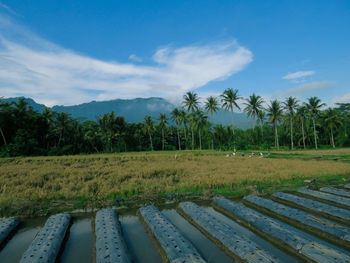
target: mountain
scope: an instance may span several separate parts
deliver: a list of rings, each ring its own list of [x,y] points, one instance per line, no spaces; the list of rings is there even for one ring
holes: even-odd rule
[[[150,98],[122,99],[118,99],[107,101],[94,101],[77,105],[69,106],[53,106],[51,109],[57,112],[64,112],[70,114],[73,118],[77,118],[82,121],[87,120],[96,120],[105,113],[108,113],[114,111],[117,115],[125,117],[130,122],[139,122],[143,120],[146,115],[150,115],[156,119],[160,113],[164,113],[170,118],[170,113],[176,106],[162,98],[152,97]],[[244,113],[234,113],[235,127],[243,129],[251,128],[253,124],[253,120]],[[214,124],[231,125],[231,113],[221,110],[214,114]],[[45,105],[36,103],[32,98],[24,98],[35,111],[41,111],[46,107]],[[16,102],[20,97],[15,98],[2,99],[8,102]]]

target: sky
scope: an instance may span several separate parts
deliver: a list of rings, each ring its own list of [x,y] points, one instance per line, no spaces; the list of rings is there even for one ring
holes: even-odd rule
[[[317,96],[331,107],[338,102],[350,102],[350,0],[301,0],[271,0],[169,1],[149,1],[37,0],[0,0],[0,97],[26,96],[48,106],[59,105],[73,105],[94,100],[98,101],[122,98],[127,99],[139,97],[163,97],[175,103],[179,102],[187,91],[197,92],[203,100],[210,95],[218,96],[227,88],[238,89],[241,96],[246,97],[254,93],[263,97],[267,103],[273,99],[283,100],[290,95],[303,101],[312,96]]]

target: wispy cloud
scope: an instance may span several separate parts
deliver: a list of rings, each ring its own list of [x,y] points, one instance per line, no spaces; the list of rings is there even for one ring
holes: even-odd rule
[[[304,78],[308,76],[314,75],[315,73],[315,71],[297,71],[299,72],[289,73],[281,78],[284,79],[293,80],[297,79]]]
[[[350,103],[350,93],[346,93],[348,94],[345,94],[341,96],[334,97],[331,102],[334,104],[337,103]]]
[[[130,60],[137,62],[142,62],[142,59],[134,54],[131,54],[129,57]]]
[[[19,15],[13,10],[9,7],[1,2],[0,3],[0,8],[4,9],[8,12],[14,15],[18,15],[17,16]]]
[[[122,63],[115,61],[103,61],[71,51],[55,45],[33,34],[27,29],[5,18],[0,15],[0,19],[7,20],[6,28],[0,26],[0,93],[4,96],[29,96],[42,103],[51,104],[60,104],[69,105],[94,100],[104,100],[118,98],[127,98],[157,96],[168,98],[181,95],[187,91],[199,88],[214,80],[222,80],[244,69],[252,60],[252,52],[234,41],[212,44],[187,46],[178,48],[170,46],[159,48],[152,57],[153,64],[144,64]],[[9,35],[8,32],[16,30],[16,34]]]
[[[302,84],[294,88],[289,89],[284,93],[292,95],[305,93],[310,91],[321,90],[327,89],[334,86],[335,84],[335,82],[331,81],[322,81],[318,82],[313,82],[305,84]]]

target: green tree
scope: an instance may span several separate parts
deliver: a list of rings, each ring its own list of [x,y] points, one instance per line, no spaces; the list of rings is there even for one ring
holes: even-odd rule
[[[305,124],[305,120],[307,116],[307,108],[304,106],[300,106],[302,107],[298,107],[297,112],[297,116],[300,120],[301,125],[302,135],[303,145],[304,149],[306,149],[305,138],[305,127],[304,129]]]
[[[321,103],[321,100],[317,97],[312,97],[308,98],[308,102],[305,105],[312,119],[313,123],[314,140],[316,149],[318,148],[317,143],[317,139],[316,122],[316,118],[319,117],[321,108],[326,105],[325,103]]]
[[[274,123],[275,135],[275,147],[279,150],[278,128],[277,125],[278,123],[281,119],[283,115],[283,113],[281,105],[279,101],[275,100],[273,100],[272,102],[271,100],[269,107],[268,105],[267,114],[269,117],[269,121],[270,123]]]
[[[205,103],[205,108],[209,113],[210,111],[211,117],[211,125],[212,143],[212,149],[214,149],[214,137],[213,120],[213,113],[217,111],[219,108],[219,103],[216,97],[211,96],[209,97],[208,97]]]
[[[341,117],[335,109],[329,108],[324,112],[324,121],[326,126],[330,131],[330,139],[331,145],[334,149],[335,147],[334,137],[333,133],[335,129],[336,131],[342,123],[342,121]]]
[[[183,125],[185,141],[185,146],[187,150],[187,130],[188,116],[185,110],[181,109],[179,110],[180,118],[180,125]]]
[[[153,144],[152,137],[152,133],[154,129],[154,121],[151,116],[147,115],[148,116],[145,116],[144,120],[144,124],[146,128],[147,132],[149,136],[151,151],[153,151]]]
[[[261,133],[262,142],[260,143],[264,143],[264,137],[263,130],[263,126],[266,115],[265,111],[262,109],[258,111],[257,116],[257,123],[260,125]]]
[[[177,131],[178,145],[179,150],[181,150],[181,143],[179,131],[179,127],[181,123],[181,114],[179,109],[177,108],[175,108],[171,113],[171,117],[172,121],[176,124]]]
[[[230,88],[224,91],[222,95],[221,93],[221,98],[222,106],[226,111],[231,110],[232,118],[232,134],[234,143],[235,145],[235,141],[234,118],[234,109],[235,107],[240,110],[240,108],[237,102],[237,101],[242,98],[238,95],[238,89],[234,89]],[[235,147],[234,145],[234,149],[235,151]]]
[[[284,103],[284,108],[287,112],[289,116],[290,122],[290,134],[291,146],[291,150],[295,149],[294,148],[293,137],[293,120],[295,112],[295,110],[298,106],[298,101],[296,98],[289,96]]]
[[[259,111],[263,110],[263,106],[261,105],[265,102],[264,101],[260,96],[253,93],[249,98],[247,98],[245,103],[244,104],[245,106],[244,111],[247,112],[248,116],[248,117],[252,117],[255,121],[256,117],[258,117]],[[254,121],[253,124],[254,125]],[[254,126],[252,127],[254,128]]]
[[[199,138],[199,142],[200,150],[202,149],[202,145],[201,130],[206,126],[207,122],[207,118],[208,118],[204,112],[199,109],[198,110],[192,113],[192,119],[194,126],[198,131]]]
[[[192,113],[193,114],[199,107],[199,98],[197,94],[193,92],[188,92],[184,95],[183,100],[184,98],[183,104],[187,110],[187,111]],[[194,125],[193,127],[194,122],[193,121],[191,126],[192,138],[192,151],[194,148]]]
[[[165,140],[164,130],[166,129],[166,125],[168,124],[166,115],[161,113],[159,116],[159,125],[161,129],[162,133],[162,150],[164,150]]]

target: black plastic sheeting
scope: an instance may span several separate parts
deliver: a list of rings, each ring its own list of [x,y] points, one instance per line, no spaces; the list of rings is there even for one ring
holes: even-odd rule
[[[323,187],[319,189],[323,192],[325,192],[337,195],[344,196],[350,198],[350,191],[347,191],[345,190],[332,187]]]
[[[303,194],[315,197],[320,199],[327,200],[332,202],[350,207],[350,199],[331,194],[318,191],[311,190],[309,189],[303,188],[299,190],[298,191],[298,192]]]
[[[280,204],[271,200],[256,196],[251,195],[244,198],[244,200],[261,207],[267,209],[272,212],[294,220],[299,222],[302,224],[307,225],[318,230],[318,231],[322,231],[332,235],[338,238],[343,240],[350,241],[350,228],[339,224],[333,221],[317,216],[311,214],[303,211]]]
[[[205,261],[199,254],[195,247],[191,243],[191,242],[184,238],[182,234],[178,230],[156,207],[152,206],[147,206],[139,209],[141,215],[143,219],[158,241],[160,245],[164,251],[167,257],[171,263],[186,263],[195,262],[204,263]]]
[[[23,263],[51,263],[55,262],[57,256],[65,236],[71,220],[71,216],[67,214],[57,214],[50,217],[46,222],[44,226],[38,233],[25,253],[24,253],[20,262]]]
[[[238,257],[247,262],[253,263],[254,262],[283,262],[276,257],[267,251],[259,247],[255,242],[248,238],[237,233],[232,227],[221,221],[216,218],[192,202],[184,202],[179,204],[179,206],[183,211],[186,214],[197,224],[211,236],[221,243],[221,244]]]
[[[112,209],[103,209],[96,213],[95,223],[96,245],[96,263],[127,263],[131,262],[127,248],[124,240],[122,231],[120,223],[118,219],[117,213]]]
[[[281,199],[295,204],[302,207],[319,212],[345,220],[350,220],[350,212],[349,210],[330,205],[320,202],[306,198],[286,193],[280,192],[275,193],[271,196]]]
[[[256,228],[282,242],[293,249],[298,253],[311,260],[322,263],[337,262],[342,262],[343,263],[350,262],[350,254],[320,243],[310,235],[276,219],[266,216],[254,210],[247,207],[241,203],[236,203],[223,198],[214,198],[215,203],[229,212],[251,224]]]

